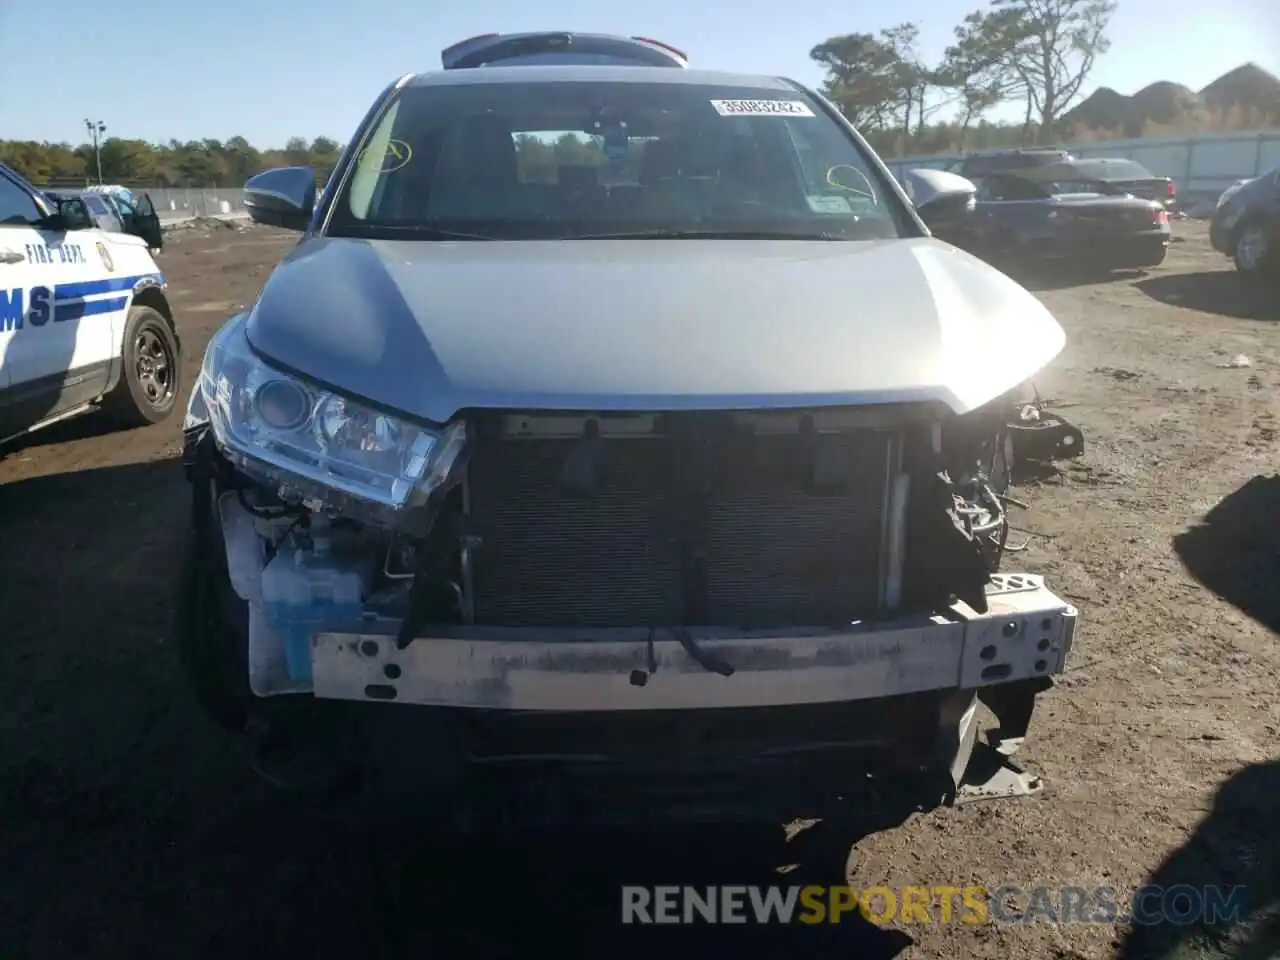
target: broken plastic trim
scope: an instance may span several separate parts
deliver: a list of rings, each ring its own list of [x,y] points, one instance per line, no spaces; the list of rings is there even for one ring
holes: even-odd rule
[[[1057,414],[1050,414],[1038,396],[1035,401],[1016,405],[1009,427],[1013,443],[1015,460],[1043,462],[1064,459],[1072,459],[1082,456],[1084,452],[1084,438],[1080,429]]]

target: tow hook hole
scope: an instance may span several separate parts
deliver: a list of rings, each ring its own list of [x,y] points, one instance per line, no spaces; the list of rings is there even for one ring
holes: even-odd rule
[[[1035,662],[1035,670],[1038,672],[1044,672],[1047,667],[1047,662],[1042,659]]]
[[[979,654],[981,659],[989,661],[995,658],[998,652],[996,646],[992,645],[987,645],[981,649]]]
[[[397,699],[397,692],[395,688],[389,685],[377,684],[370,684],[365,687],[365,695],[370,699],[387,701]]]
[[[637,687],[643,687],[647,684],[648,678],[648,674],[641,670],[632,670],[630,676],[630,685]]]
[[[1010,675],[1012,671],[1012,667],[1008,664],[999,664],[984,668],[981,674],[982,681],[995,681],[1004,679]]]
[[[1046,651],[1050,648],[1050,641],[1047,637],[1041,639],[1038,644],[1038,648],[1041,652]]]
[[[1041,622],[1041,629],[1047,632],[1052,629],[1053,623],[1052,618],[1044,618]]]
[[[1002,630],[1003,635],[1010,638],[1014,636],[1018,633],[1018,623],[1011,621],[1004,623]]]
[[[386,678],[390,680],[396,680],[400,678],[402,674],[401,666],[393,663],[385,664],[383,672]]]
[[[372,640],[366,640],[361,642],[360,647],[360,651],[362,655],[372,658],[377,656],[379,649],[377,642]]]

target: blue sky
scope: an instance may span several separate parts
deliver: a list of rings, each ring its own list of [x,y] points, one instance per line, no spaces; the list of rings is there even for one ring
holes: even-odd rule
[[[226,0],[211,4],[121,0],[108,8],[82,0],[59,0],[52,13],[36,0],[0,0],[0,138],[82,141],[85,117],[107,122],[108,134],[150,140],[244,137],[259,146],[280,146],[290,136],[346,138],[380,88],[401,73],[438,68],[441,47],[483,32],[564,29],[652,36],[683,48],[697,67],[786,75],[817,84],[823,75],[808,58],[809,48],[833,34],[878,30],[902,21],[919,21],[926,55],[937,55],[951,38],[951,27],[983,0],[901,0],[887,4],[830,3],[823,0],[649,0],[639,5],[580,0],[472,0],[462,3],[344,3],[337,0]],[[1089,86],[1110,85],[1128,94],[1153,80],[1170,79],[1198,88],[1245,60],[1280,73],[1280,2],[1273,0],[1121,0],[1111,30],[1113,50],[1102,59]],[[86,42],[73,46],[63,28],[84,25]]]

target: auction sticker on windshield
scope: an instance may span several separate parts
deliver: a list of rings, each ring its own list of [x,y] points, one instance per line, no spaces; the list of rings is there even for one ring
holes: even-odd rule
[[[814,117],[813,113],[807,104],[801,101],[777,100],[711,100],[711,104],[720,116],[791,116]]]

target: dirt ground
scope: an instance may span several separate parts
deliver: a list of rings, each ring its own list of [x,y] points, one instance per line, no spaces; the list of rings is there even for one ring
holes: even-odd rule
[[[1086,457],[1020,486],[1013,564],[1043,574],[1081,609],[1081,621],[1067,676],[1043,700],[1020,760],[1047,784],[1039,796],[928,812],[862,839],[820,822],[788,842],[780,828],[535,835],[513,844],[452,846],[435,841],[428,824],[376,842],[311,801],[274,794],[247,773],[238,750],[203,720],[180,682],[172,640],[172,610],[186,493],[177,460],[180,422],[113,434],[91,417],[52,428],[5,450],[0,465],[0,816],[0,954],[7,957],[269,956],[291,948],[317,956],[522,956],[552,948],[561,956],[636,955],[663,944],[671,955],[950,958],[1258,958],[1280,956],[1280,750],[1277,746],[1280,602],[1274,532],[1280,519],[1280,478],[1276,478],[1280,302],[1245,296],[1228,264],[1209,250],[1204,224],[1181,221],[1168,263],[1148,276],[1040,291],[1069,332],[1069,347],[1037,384],[1086,433]],[[1196,924],[1142,928],[1135,938],[1113,923],[827,925],[822,927],[637,929],[618,925],[621,883],[773,884],[782,865],[798,864],[785,883],[841,883],[854,839],[853,885],[1112,886],[1124,897],[1142,883],[1249,886],[1248,915],[1240,925],[1206,932]],[[199,227],[174,233],[162,257],[184,342],[189,386],[210,332],[255,294],[294,237],[268,230]]]

